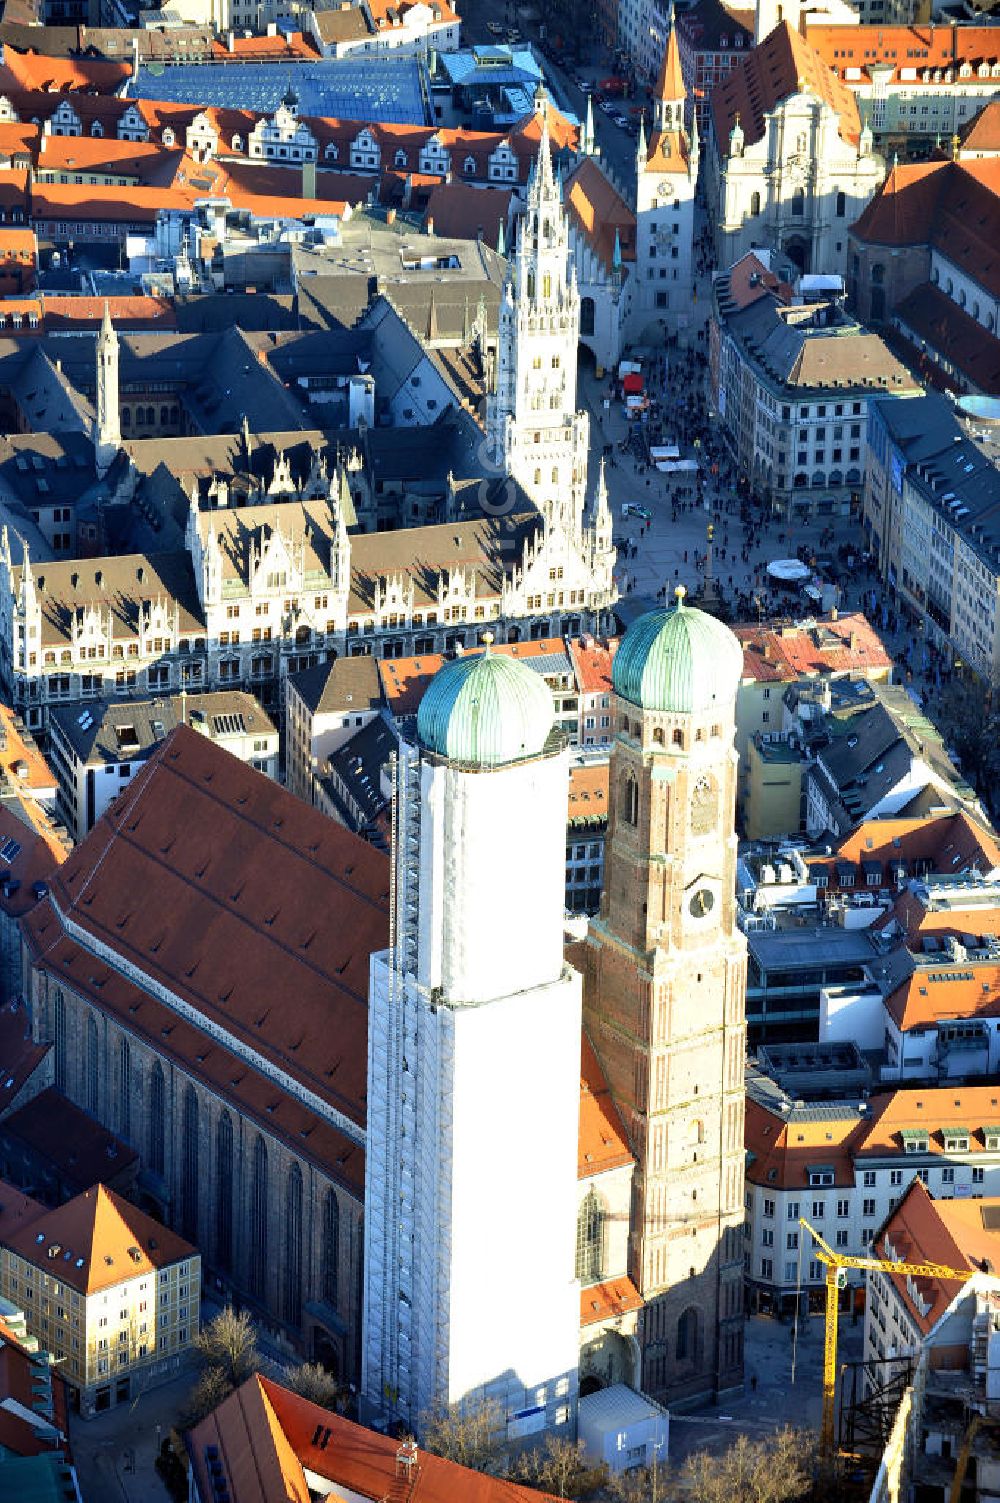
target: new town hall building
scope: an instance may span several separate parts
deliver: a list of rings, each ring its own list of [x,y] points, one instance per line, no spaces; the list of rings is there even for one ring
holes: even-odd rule
[[[263,476],[254,465],[252,437],[191,440],[201,457],[223,449],[240,477],[200,483],[195,462],[177,546],[163,552],[33,563],[26,542],[0,536],[0,683],[30,727],[44,732],[51,702],[233,687],[252,689],[267,705],[281,704],[285,675],[347,653],[393,657],[470,648],[487,628],[504,641],[606,631],[614,595],[611,515],[602,489],[587,504],[588,425],[575,409],[580,303],[567,262],[566,221],[545,132],[529,191],[526,218],[501,310],[496,390],[490,400],[488,444],[470,412],[455,412],[463,452],[474,456],[461,477],[449,475],[440,521],[382,531],[359,531],[362,436],[295,432],[296,466],[279,446]],[[134,452],[122,451],[119,421],[118,338],[106,315],[99,335],[92,440],[97,467],[126,493],[140,484]],[[451,430],[435,425],[427,441],[444,440]]]

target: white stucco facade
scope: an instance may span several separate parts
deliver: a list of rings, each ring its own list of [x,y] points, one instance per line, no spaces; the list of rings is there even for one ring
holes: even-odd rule
[[[565,819],[569,767],[561,751],[484,772],[404,748],[395,804],[396,863],[392,950],[372,957],[369,1033],[363,1389],[370,1411],[419,1429],[422,1415],[439,1406],[497,1398],[509,1437],[570,1424],[575,1413],[580,1315],[575,1265],[581,1007],[580,980],[562,961]]]
[[[714,141],[707,191],[715,212],[717,263],[727,268],[756,245],[782,252],[807,271],[846,274],[849,226],[857,220],[884,177],[883,160],[873,153],[871,133],[863,128],[859,140],[844,139],[838,112],[806,88],[791,93],[766,114],[761,137],[750,141],[738,120],[726,141]]]

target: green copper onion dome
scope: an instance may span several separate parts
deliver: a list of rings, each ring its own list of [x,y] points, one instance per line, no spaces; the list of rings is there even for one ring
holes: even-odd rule
[[[722,622],[700,610],[683,606],[684,588],[678,588],[676,606],[645,613],[626,631],[613,661],[612,678],[615,694],[645,710],[662,712],[699,713],[733,703],[743,672],[743,650],[737,638]]]
[[[420,703],[416,722],[420,744],[427,750],[460,763],[491,769],[541,753],[553,726],[554,708],[551,693],[543,678],[524,663],[511,656],[492,653],[487,640],[486,651],[447,662],[433,678]]]

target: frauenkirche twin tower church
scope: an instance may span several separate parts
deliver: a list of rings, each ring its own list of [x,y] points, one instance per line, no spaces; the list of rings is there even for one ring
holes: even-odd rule
[[[604,896],[584,943],[564,952],[563,909],[568,756],[555,729],[549,689],[524,662],[486,650],[445,664],[419,705],[416,747],[403,749],[396,770],[391,946],[370,961],[362,1390],[370,1412],[414,1427],[435,1406],[496,1397],[514,1437],[525,1416],[553,1431],[572,1424],[580,1382],[625,1381],[670,1404],[721,1393],[742,1383],[742,1226],[745,943],[735,924],[735,704],[743,653],[729,629],[678,599],[640,619],[627,632],[613,661],[613,744]],[[547,525],[604,560],[610,550],[610,515],[602,480],[586,526],[588,424],[575,407],[579,302],[569,265],[565,216],[544,133],[501,320],[496,382],[488,419],[488,442],[538,504]],[[581,1185],[581,1044],[607,1086],[633,1169],[618,1216],[597,1183]],[[592,1323],[605,1272],[634,1297],[632,1323]]]

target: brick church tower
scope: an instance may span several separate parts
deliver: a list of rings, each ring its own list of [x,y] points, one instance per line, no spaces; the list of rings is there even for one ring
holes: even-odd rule
[[[637,1158],[630,1241],[631,1275],[646,1300],[640,1332],[643,1390],[673,1405],[721,1393],[742,1384],[745,987],[745,942],[735,923],[735,699],[742,671],[742,648],[727,627],[700,611],[685,607],[680,589],[675,607],[643,615],[626,633],[613,663],[614,729],[604,893],[600,917],[592,922],[583,954],[585,1025],[604,1069]]]

